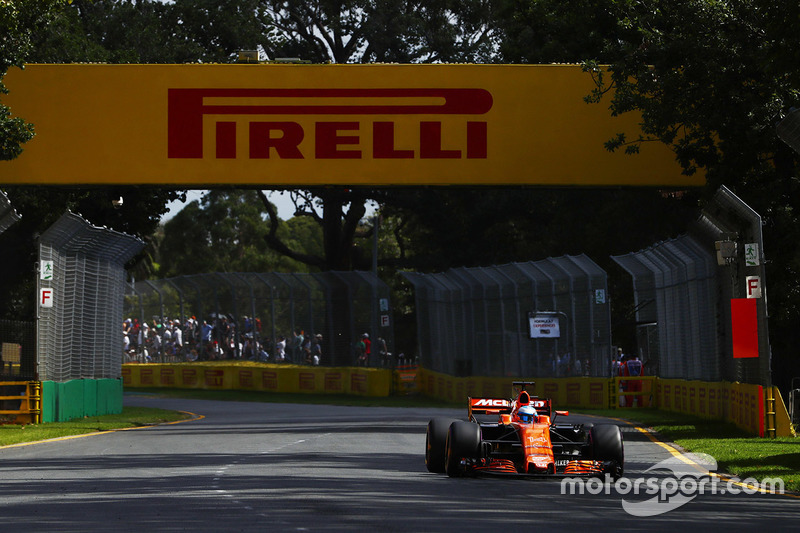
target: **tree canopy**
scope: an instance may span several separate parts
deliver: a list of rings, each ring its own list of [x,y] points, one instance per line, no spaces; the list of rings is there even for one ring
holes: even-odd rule
[[[178,0],[168,3],[139,0],[74,0],[66,10],[53,10],[64,3],[56,0],[0,2],[0,26],[10,29],[0,43],[8,65],[21,64],[25,54],[36,61],[228,62],[238,49],[259,49],[269,57],[297,57],[315,62],[414,62],[583,63],[598,85],[586,101],[609,107],[609,114],[642,113],[642,136],[609,138],[606,148],[635,154],[642,142],[664,142],[672,147],[685,172],[705,171],[709,186],[675,198],[652,189],[623,190],[467,189],[414,189],[318,188],[290,189],[296,200],[298,220],[319,226],[322,235],[319,247],[292,240],[265,195],[256,193],[260,215],[265,229],[259,233],[243,228],[224,228],[265,242],[277,253],[314,269],[367,268],[370,253],[359,242],[370,235],[371,225],[365,222],[365,201],[374,200],[382,206],[381,263],[398,268],[434,269],[527,259],[583,251],[601,255],[629,251],[678,233],[693,219],[692,210],[724,183],[763,216],[772,314],[770,324],[776,351],[789,351],[800,339],[800,280],[798,156],[776,137],[775,125],[791,107],[800,107],[800,49],[796,35],[800,4],[791,0],[467,0],[429,2],[389,0],[312,1],[232,0]],[[154,222],[162,196],[133,214],[141,223],[114,222],[115,212],[96,199],[98,223],[141,234]],[[0,108],[0,145],[9,157],[32,132],[23,122],[11,123],[6,108]],[[187,219],[195,219],[212,205],[188,207]],[[69,200],[88,210],[84,191]],[[48,26],[39,23],[55,13],[58,20]],[[20,205],[29,191],[19,190]]]
[[[259,199],[255,190],[212,190],[205,194],[200,201],[191,202],[164,224],[163,235],[158,244],[158,270],[154,274],[158,277],[162,277],[212,272],[264,272],[277,271],[300,272],[309,271],[306,266],[270,249],[265,238],[269,229],[265,222],[266,211]],[[310,254],[319,254],[321,250],[321,237],[318,226],[302,218],[295,218],[288,221],[282,221],[278,233],[295,247]]]
[[[33,36],[37,28],[46,26],[58,7],[65,4],[67,0],[17,0],[13,1],[0,1],[0,95],[9,93],[1,80],[12,66],[22,67],[33,46]],[[8,107],[0,103],[0,161],[14,159],[21,153],[23,144],[33,138],[34,133],[33,126],[20,117],[12,117]]]

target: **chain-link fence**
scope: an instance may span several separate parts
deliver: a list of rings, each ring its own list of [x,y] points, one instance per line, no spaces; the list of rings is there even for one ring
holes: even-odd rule
[[[637,321],[639,334],[638,349],[651,374],[666,378],[694,379],[709,381],[725,381],[770,385],[770,353],[767,322],[763,251],[760,216],[723,186],[703,210],[700,217],[687,235],[655,245],[645,250],[611,258],[633,277]],[[757,307],[758,358],[734,358],[732,351],[731,299],[752,297]],[[746,294],[747,280],[756,278],[763,295]]]
[[[21,218],[11,204],[7,196],[4,192],[0,191],[0,233],[4,232]]]
[[[0,381],[23,381],[36,379],[35,326],[33,322],[23,321],[0,320]]]
[[[402,273],[414,285],[417,315],[420,362],[428,369],[457,376],[473,375],[490,376],[529,376],[608,375],[611,349],[609,301],[607,297],[607,277],[605,271],[585,255],[550,258],[541,261],[477,268],[459,268],[436,274]]]
[[[144,247],[144,242],[128,235],[92,225],[77,214],[67,213],[41,235],[39,242],[40,271],[39,276],[39,316],[37,338],[39,379],[60,382],[83,378],[120,378],[122,358],[120,353],[122,314],[126,274],[123,265]]]
[[[334,366],[361,364],[368,366],[394,366],[392,352],[394,333],[389,287],[371,272],[349,272],[301,273],[214,273],[185,276],[152,281],[140,281],[128,286],[125,301],[127,359],[131,361],[170,361],[240,359]],[[361,353],[369,349],[369,357]]]
[[[611,258],[633,277],[637,328],[637,354],[646,365],[647,374],[670,378],[699,379],[709,381],[720,381],[722,361],[716,324],[717,296],[716,262],[710,252],[691,236],[686,235],[679,238],[661,243],[642,251]]]
[[[35,327],[34,322],[10,320],[0,320],[0,381],[20,381],[36,379]],[[20,216],[13,207],[5,193],[0,190],[0,233],[4,233],[8,228],[20,220]]]

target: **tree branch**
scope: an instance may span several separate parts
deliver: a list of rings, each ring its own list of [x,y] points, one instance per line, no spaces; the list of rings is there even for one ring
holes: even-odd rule
[[[263,191],[258,190],[257,193],[267,211],[269,219],[269,231],[264,238],[267,245],[273,250],[285,256],[311,266],[323,268],[325,263],[324,258],[308,254],[300,253],[288,247],[277,235],[277,231],[280,224],[280,220],[277,215],[277,212],[274,206],[269,200]]]

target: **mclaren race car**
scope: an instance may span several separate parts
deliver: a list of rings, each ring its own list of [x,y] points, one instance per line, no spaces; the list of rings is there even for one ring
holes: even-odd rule
[[[493,398],[468,398],[468,421],[437,418],[431,419],[427,426],[425,460],[429,472],[447,473],[451,477],[484,474],[508,475],[530,477],[553,477],[602,476],[607,473],[617,480],[623,473],[624,455],[622,435],[618,426],[611,424],[574,424],[554,423],[558,417],[569,416],[567,411],[552,411],[552,400],[529,395],[525,388],[534,382],[513,382],[515,399]]]

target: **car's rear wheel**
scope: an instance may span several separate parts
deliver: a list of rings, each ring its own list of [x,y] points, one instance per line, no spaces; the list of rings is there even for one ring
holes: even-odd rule
[[[425,462],[428,472],[439,473],[445,473],[445,464],[446,444],[449,426],[457,420],[446,418],[434,418],[428,422],[426,437]]]
[[[622,435],[618,426],[611,424],[599,424],[592,427],[590,431],[590,438],[592,449],[593,458],[598,461],[609,462],[609,467],[608,471],[615,480],[623,475],[624,468],[624,449]]]
[[[465,475],[465,468],[461,461],[464,459],[473,459],[478,458],[481,439],[480,427],[477,424],[469,422],[458,421],[451,424],[448,430],[446,448],[445,470],[449,477],[459,477]]]

